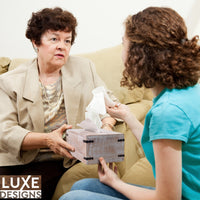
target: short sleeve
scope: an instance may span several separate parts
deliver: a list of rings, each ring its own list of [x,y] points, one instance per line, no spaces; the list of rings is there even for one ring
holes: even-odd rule
[[[152,140],[163,139],[167,139],[180,140],[186,143],[187,143],[189,135],[191,131],[191,123],[189,119],[182,109],[180,108],[176,105],[169,103],[168,105],[167,103],[156,106],[152,111],[152,112],[149,130],[150,138],[151,142]]]

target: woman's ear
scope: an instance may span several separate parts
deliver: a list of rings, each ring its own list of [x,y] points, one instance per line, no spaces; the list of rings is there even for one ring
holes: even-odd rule
[[[34,40],[32,40],[32,45],[36,53],[38,53],[38,49],[37,45],[36,45]]]

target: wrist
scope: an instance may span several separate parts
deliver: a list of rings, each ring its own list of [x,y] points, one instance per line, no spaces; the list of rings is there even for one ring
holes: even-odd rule
[[[128,112],[124,117],[123,119],[127,124],[131,123],[135,120],[135,116],[130,112]]]
[[[43,138],[42,142],[43,140],[43,145],[44,147],[48,147],[49,149],[49,134],[45,134],[44,133]]]
[[[103,129],[109,129],[113,130],[114,129],[114,125],[110,123],[103,123],[101,127]]]
[[[114,182],[111,183],[111,187],[115,189],[116,190],[120,190],[118,189],[122,187],[120,186],[122,186],[124,182],[120,179],[119,178],[112,181]]]

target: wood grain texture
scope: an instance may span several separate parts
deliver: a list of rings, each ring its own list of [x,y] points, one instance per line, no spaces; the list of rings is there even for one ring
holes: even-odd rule
[[[76,158],[82,162],[86,164],[97,164],[98,162],[99,157],[104,157],[107,163],[108,162],[119,162],[124,160],[124,134],[118,132],[108,131],[101,129],[97,131],[99,132],[92,132],[86,131],[83,129],[71,129],[67,130],[67,142],[73,146],[75,147],[75,152],[71,152],[72,155]]]

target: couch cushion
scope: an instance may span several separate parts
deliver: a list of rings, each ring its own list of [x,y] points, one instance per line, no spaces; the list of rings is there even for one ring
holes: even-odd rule
[[[124,69],[124,66],[121,58],[122,45],[117,46],[100,50],[92,53],[84,54],[80,54],[79,56],[85,57],[93,61],[96,67],[97,72],[102,79],[110,90],[114,92],[112,93],[119,99],[121,103],[126,104],[127,104],[139,101],[143,99],[144,93],[144,88],[136,88],[132,90],[128,90],[128,89],[124,87],[120,87],[120,82],[122,77],[122,73]]]
[[[11,61],[9,58],[5,57],[1,57],[0,60],[0,74],[2,74],[8,71],[8,68]]]
[[[153,174],[152,168],[150,164],[146,158],[145,156],[144,158],[140,158],[124,175],[121,179],[125,182],[128,183],[140,185],[155,187],[155,180]]]

